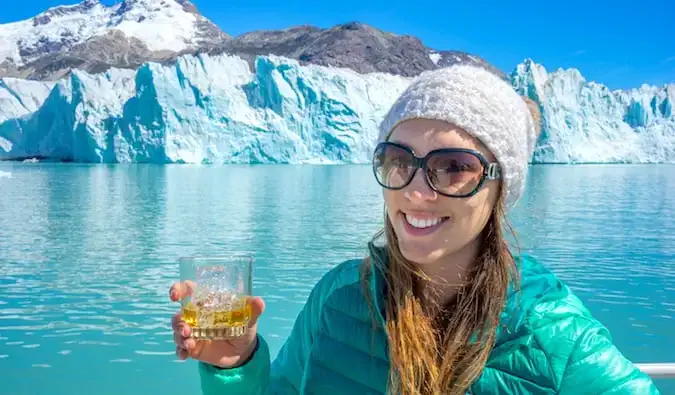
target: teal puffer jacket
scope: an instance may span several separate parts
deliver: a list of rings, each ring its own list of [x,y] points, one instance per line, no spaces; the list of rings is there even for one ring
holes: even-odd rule
[[[651,380],[620,353],[613,345],[607,329],[595,320],[577,297],[549,271],[529,256],[517,260],[521,273],[520,296],[511,291],[502,315],[497,341],[483,372],[470,389],[470,394],[659,394]],[[384,318],[380,312],[373,322],[360,280],[361,260],[350,260],[329,271],[316,285],[299,315],[289,337],[271,364],[269,349],[263,337],[258,335],[258,348],[250,361],[241,367],[233,369],[219,369],[203,363],[199,364],[202,391],[205,395],[320,394],[385,394],[389,367],[386,335],[383,328]],[[370,268],[370,288],[377,311],[382,312],[383,276],[377,268]],[[371,253],[383,257],[382,251],[371,246]]]

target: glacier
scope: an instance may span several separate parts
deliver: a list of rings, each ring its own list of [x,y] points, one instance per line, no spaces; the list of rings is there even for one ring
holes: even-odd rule
[[[76,70],[67,78],[56,83],[40,108],[31,114],[11,118],[0,124],[0,158],[29,158],[33,157],[82,162],[219,163],[358,163],[368,161],[377,132],[377,125],[395,98],[410,82],[406,79],[382,73],[362,75],[347,69],[331,69],[319,66],[300,66],[297,61],[273,56],[259,57],[252,73],[247,62],[235,56],[186,55],[169,66],[149,62],[136,71],[116,69],[95,76]],[[37,96],[44,92],[34,88]],[[20,107],[17,102],[8,108]]]
[[[517,92],[538,102],[543,118],[543,129],[533,157],[534,163],[675,163],[675,115],[672,108],[675,98],[675,84],[668,84],[662,87],[644,85],[638,89],[612,91],[602,84],[587,82],[577,69],[558,70],[549,74],[544,67],[529,59],[517,66],[510,76],[513,85]]]
[[[184,55],[171,64],[147,63],[137,70],[113,69],[97,75],[75,70],[67,77],[52,83],[5,78],[0,80],[0,159],[17,160],[30,158],[97,163],[313,163],[332,164],[368,162],[377,136],[377,126],[394,100],[410,83],[411,79],[383,73],[360,74],[349,69],[300,64],[295,60],[271,55],[257,57],[253,71],[246,61],[236,56]],[[551,71],[527,58],[508,76],[516,91],[537,101],[542,111],[543,130],[532,159],[533,163],[652,163],[675,162],[675,83],[659,87],[647,86],[625,91],[612,91],[600,84],[586,81],[577,69]]]

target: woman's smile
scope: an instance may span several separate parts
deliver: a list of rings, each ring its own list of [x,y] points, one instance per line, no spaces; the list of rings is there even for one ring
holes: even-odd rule
[[[407,212],[409,213],[400,212],[401,221],[404,229],[409,236],[420,237],[429,235],[440,229],[443,225],[447,223],[450,217],[445,216],[441,216],[434,214],[422,212]]]

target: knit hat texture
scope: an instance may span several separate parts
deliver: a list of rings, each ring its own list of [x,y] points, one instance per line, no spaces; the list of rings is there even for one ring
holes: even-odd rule
[[[524,193],[529,159],[532,154],[538,137],[532,116],[525,102],[507,82],[490,72],[480,67],[468,65],[456,65],[448,67],[424,72],[414,79],[392,106],[380,126],[378,142],[387,140],[393,129],[401,122],[413,119],[426,119],[446,121],[461,128],[482,142],[495,156],[500,165],[503,184],[504,202],[507,209],[513,207]]]

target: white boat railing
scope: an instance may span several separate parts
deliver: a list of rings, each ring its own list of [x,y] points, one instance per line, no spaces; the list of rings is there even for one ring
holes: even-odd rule
[[[639,363],[635,364],[638,368],[648,375],[653,378],[675,378],[675,363]]]

